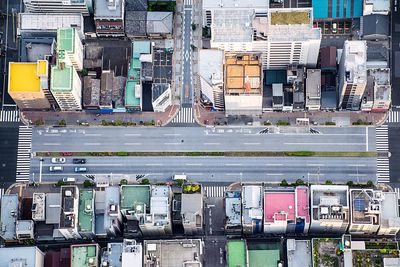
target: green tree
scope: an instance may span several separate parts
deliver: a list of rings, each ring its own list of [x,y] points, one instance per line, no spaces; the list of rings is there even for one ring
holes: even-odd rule
[[[295,183],[296,187],[297,186],[305,185],[304,181],[301,179],[297,179]]]
[[[120,185],[127,185],[128,183],[127,179],[121,179],[120,181]]]
[[[58,125],[61,126],[66,126],[66,122],[65,119],[60,119],[62,120],[58,121]]]
[[[350,187],[354,187],[354,182],[353,181],[349,181],[345,184]]]
[[[287,181],[288,180],[283,179],[280,184],[280,186],[288,186],[289,185]]]
[[[83,185],[85,188],[90,187],[96,186],[95,185],[95,183],[93,181],[89,180],[85,180],[83,184]]]
[[[149,179],[145,178],[141,180],[140,183],[140,184],[145,185],[149,185],[150,183]]]
[[[327,185],[333,185],[334,183],[330,180],[326,180],[325,183]]]
[[[373,181],[369,180],[367,183],[368,188],[369,187],[373,187],[374,185]]]

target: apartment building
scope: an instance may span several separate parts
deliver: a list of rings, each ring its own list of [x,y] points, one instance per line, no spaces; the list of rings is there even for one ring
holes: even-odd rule
[[[45,255],[38,247],[34,246],[30,246],[26,247],[19,246],[17,247],[0,247],[0,262],[1,266],[16,267],[22,266],[37,267],[44,267]]]
[[[49,69],[47,60],[39,60],[36,62],[9,62],[8,89],[9,94],[17,105],[22,110],[48,110],[52,108],[49,100],[49,92],[48,69]]]
[[[182,222],[185,235],[199,235],[203,234],[203,222],[204,224],[203,217],[203,194],[201,190],[196,193],[187,193],[183,192],[181,196],[181,210]]]
[[[382,196],[380,220],[380,225],[377,235],[388,235],[392,236],[396,235],[400,230],[400,218],[398,206],[398,197],[396,192],[382,192]]]
[[[235,1],[225,1],[230,3],[226,5],[217,3],[203,5],[203,12],[205,19],[202,24],[211,28],[211,48],[217,48],[229,52],[261,52],[262,65],[264,69],[285,69],[288,65],[295,64],[301,64],[310,67],[315,67],[317,63],[318,55],[321,39],[321,32],[319,28],[313,28],[312,8],[302,8],[268,9],[268,2],[262,3],[258,1],[242,1],[240,5]]]
[[[125,0],[94,0],[95,7],[94,14],[94,19],[95,23],[96,33],[99,37],[115,37],[124,36],[124,24]]]
[[[346,110],[359,110],[364,92],[367,84],[366,49],[366,41],[350,41],[346,40],[344,46],[339,66],[339,72],[338,76],[339,82],[339,102],[338,104],[339,108]]]
[[[242,187],[242,220],[243,234],[247,235],[251,235],[258,234],[262,233],[263,207],[263,190],[262,186],[252,185],[246,185]]]
[[[224,53],[222,50],[214,49],[201,49],[199,52],[199,71],[198,73],[200,82],[201,90],[201,101],[203,105],[207,107],[211,107],[217,110],[224,110],[225,106],[224,101],[224,90],[223,86],[224,82],[223,67],[224,57]]]
[[[347,231],[350,221],[350,217],[349,190],[348,186],[340,185],[311,185],[310,189],[311,207],[310,215],[311,217],[310,232],[315,233],[344,233]]]
[[[95,199],[95,191],[92,189],[84,189],[79,191],[78,224],[78,231],[81,237],[85,239],[85,238],[92,239],[95,235],[95,215],[94,211]]]
[[[0,233],[0,237],[6,242],[16,240],[16,223],[19,216],[19,199],[17,194],[12,194],[10,195],[6,194],[1,197],[1,205],[0,222],[1,226]]]
[[[262,87],[262,64],[260,56],[260,53],[230,53],[225,55],[224,71],[225,75],[224,80],[225,108],[226,114],[233,115],[258,115],[262,113],[263,88]]]
[[[71,245],[71,267],[99,267],[99,249],[100,249],[98,244],[80,244],[78,245]]]
[[[379,69],[373,68],[375,69],[367,69],[367,87],[372,87],[374,96],[373,99],[373,105],[371,109],[372,112],[385,112],[390,109],[391,101],[391,93],[392,89],[390,81],[390,68],[385,68]]]
[[[80,239],[82,238],[79,232],[78,228],[79,200],[79,190],[77,186],[61,186],[61,204],[59,225],[58,229],[60,233],[64,238],[69,239]]]
[[[105,203],[104,210],[105,208],[104,217],[104,223],[103,227],[107,235],[111,237],[115,237],[122,232],[122,216],[120,212],[120,188],[116,186],[109,186],[105,188],[105,198],[104,205]]]
[[[134,240],[124,239],[122,243],[108,243],[107,248],[103,249],[102,253],[101,266],[124,267],[143,267],[143,258],[142,245]]]
[[[348,231],[351,234],[355,234],[360,235],[365,234],[369,235],[376,234],[379,228],[380,224],[381,206],[381,202],[383,197],[381,191],[377,191],[370,189],[350,189],[350,223]]]
[[[307,71],[306,86],[306,109],[310,111],[319,110],[320,110],[321,106],[321,70],[319,69],[308,69]]]
[[[308,187],[298,187],[294,188],[266,188],[264,191],[264,234],[283,234],[287,233],[294,234],[304,234],[308,233],[310,221],[308,199],[309,201],[309,194]]]
[[[25,11],[32,13],[61,13],[65,12],[66,13],[80,13],[83,15],[88,15],[93,12],[93,5],[92,0],[23,0],[25,7]]]
[[[36,222],[43,221],[45,221],[46,216],[45,209],[46,194],[44,193],[40,193],[34,192],[32,198],[32,220]]]
[[[234,234],[241,235],[242,231],[242,202],[241,198],[242,192],[240,191],[227,191],[226,190],[224,199],[225,215],[225,232],[228,234]]]
[[[289,65],[286,70],[287,74],[287,84],[288,84],[292,87],[293,95],[293,103],[292,110],[297,111],[299,111],[304,110],[305,104],[305,85],[306,73],[306,69],[304,66],[296,65]]]
[[[82,70],[83,66],[83,46],[81,40],[77,31],[77,29],[69,27],[71,28],[59,28],[57,31],[57,62],[63,62],[67,65],[71,65],[78,71]]]

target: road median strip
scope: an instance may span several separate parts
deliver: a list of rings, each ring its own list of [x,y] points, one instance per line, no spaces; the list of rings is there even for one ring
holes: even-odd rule
[[[38,157],[51,157],[70,156],[83,157],[87,156],[94,157],[125,157],[129,156],[134,157],[158,157],[162,156],[167,157],[175,156],[198,157],[202,156],[223,157],[377,157],[377,152],[340,152],[332,151],[334,152],[314,151],[233,151],[217,152],[219,151],[203,152],[196,151],[190,152],[182,152],[178,151],[166,152],[131,152],[121,151],[119,152],[68,152],[68,155],[63,152],[37,152],[34,154]]]

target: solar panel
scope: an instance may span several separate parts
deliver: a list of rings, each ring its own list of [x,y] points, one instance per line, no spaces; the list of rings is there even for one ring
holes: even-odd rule
[[[360,211],[360,212],[365,210],[365,203],[363,198],[355,198],[354,201],[355,209],[356,211]]]

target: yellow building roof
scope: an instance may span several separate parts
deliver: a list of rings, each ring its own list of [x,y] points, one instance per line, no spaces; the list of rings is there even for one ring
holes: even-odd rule
[[[41,89],[39,77],[47,77],[47,66],[48,62],[44,60],[40,60],[36,63],[26,62],[10,62],[9,65],[9,89],[8,87],[9,92],[40,92]]]

